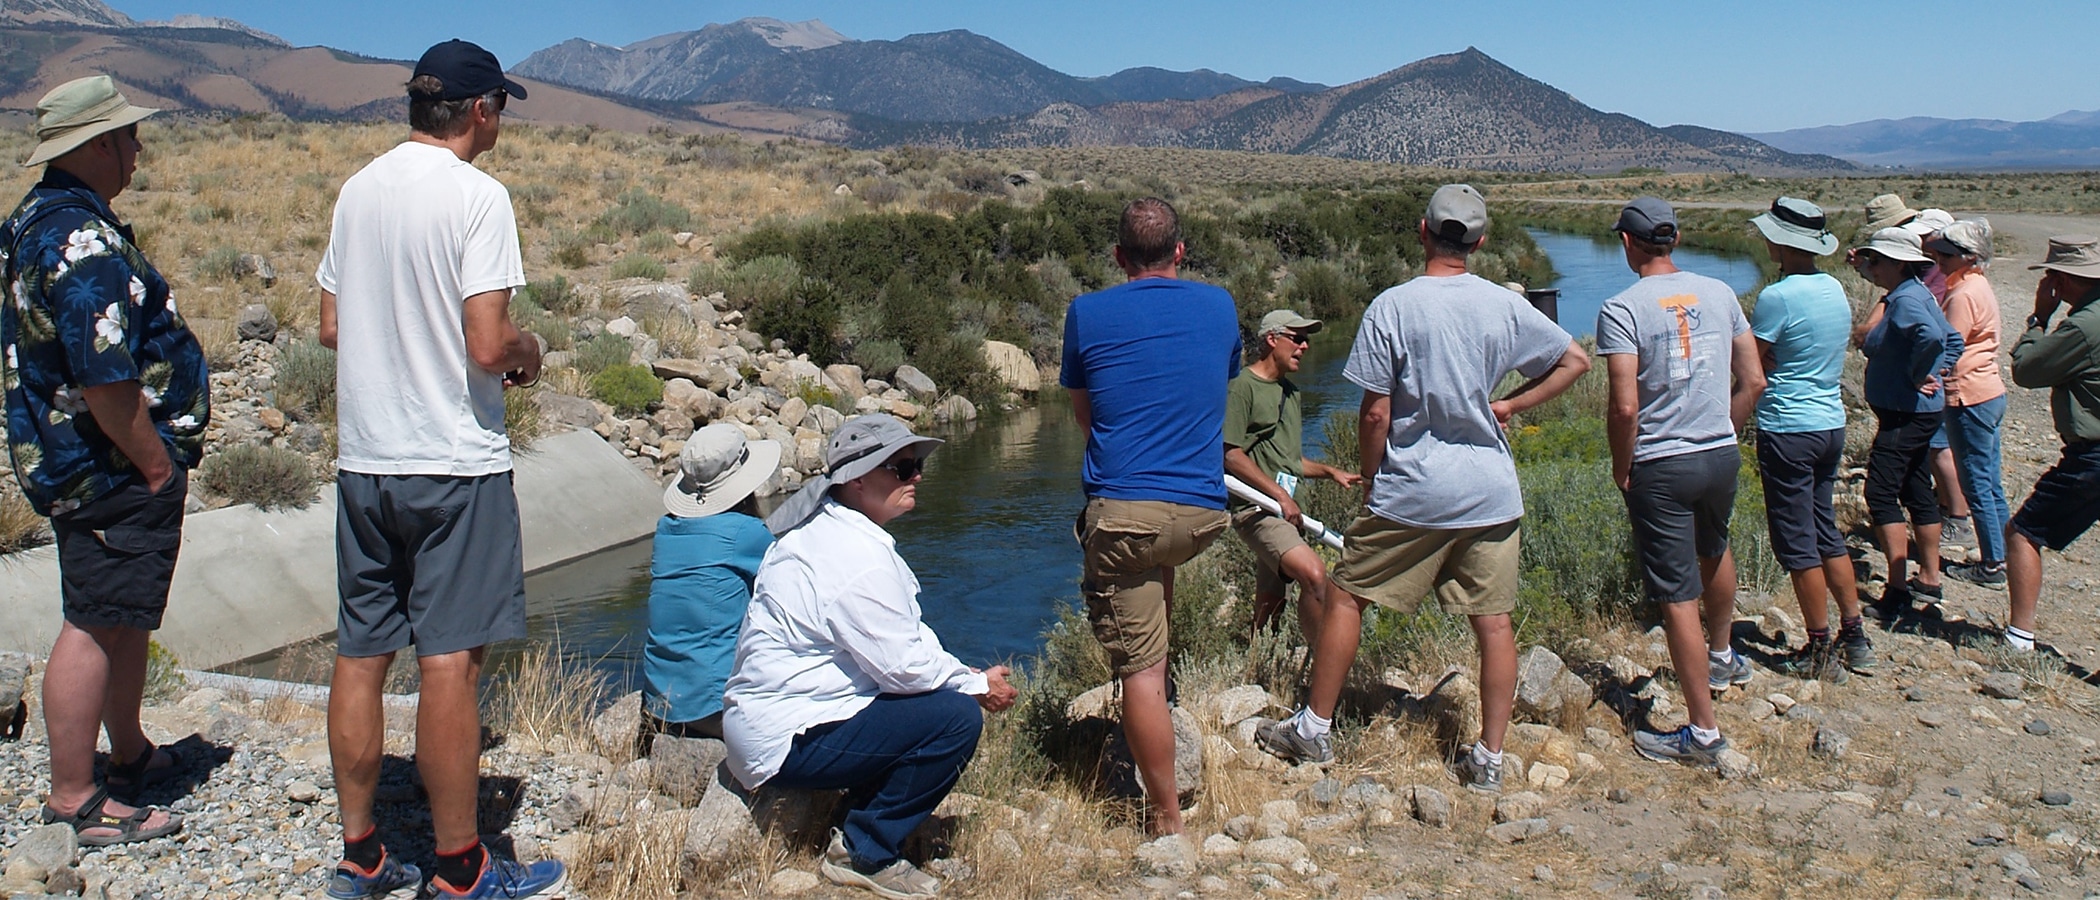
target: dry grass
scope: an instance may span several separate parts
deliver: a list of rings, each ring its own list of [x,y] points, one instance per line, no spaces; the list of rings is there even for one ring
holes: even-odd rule
[[[51,538],[47,520],[36,512],[25,497],[14,489],[14,484],[0,485],[0,556],[40,546],[50,542]]]
[[[558,639],[550,643],[536,643],[526,648],[506,671],[496,675],[488,689],[486,722],[490,728],[514,738],[522,738],[544,748],[560,737],[589,744],[589,718],[603,706],[611,688],[604,672],[566,652]]]

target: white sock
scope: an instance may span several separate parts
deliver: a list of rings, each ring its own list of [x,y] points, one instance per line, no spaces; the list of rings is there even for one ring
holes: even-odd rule
[[[1299,736],[1307,740],[1316,740],[1329,734],[1332,727],[1332,720],[1320,717],[1308,708],[1301,709],[1293,719],[1293,724]]]
[[[1709,650],[1709,656],[1710,664],[1719,665],[1724,665],[1730,663],[1734,656],[1734,652],[1731,646],[1730,648],[1718,651]]]
[[[1472,750],[1472,759],[1476,765],[1487,766],[1499,766],[1502,762],[1504,754],[1500,751],[1489,751],[1484,744],[1477,741]]]
[[[1693,738],[1702,745],[1710,745],[1721,738],[1720,730],[1703,728],[1694,724],[1689,726]]]
[[[2013,626],[2007,626],[2004,630],[2004,636],[2007,644],[2015,650],[2023,652],[2032,652],[2035,648],[2035,635],[2031,633]]]

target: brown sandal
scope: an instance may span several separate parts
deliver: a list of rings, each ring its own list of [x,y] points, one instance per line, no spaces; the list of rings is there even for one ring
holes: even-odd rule
[[[106,813],[106,807],[110,800],[108,787],[102,786],[72,814],[59,813],[47,803],[42,808],[41,819],[44,824],[63,823],[72,826],[79,844],[87,846],[105,846],[149,840],[173,834],[181,829],[183,820],[180,814],[147,806],[139,806],[129,815],[120,817]],[[155,812],[167,812],[168,821],[159,827],[147,828],[145,824]],[[116,835],[90,835],[87,829],[108,828],[118,830]]]

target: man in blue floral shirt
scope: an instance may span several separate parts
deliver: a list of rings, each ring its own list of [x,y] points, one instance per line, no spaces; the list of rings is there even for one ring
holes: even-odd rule
[[[61,572],[64,621],[46,670],[42,699],[50,749],[51,787],[42,820],[70,824],[83,844],[104,845],[159,837],[180,829],[180,817],[159,808],[132,809],[109,798],[174,773],[180,760],[151,744],[138,724],[150,632],[160,627],[179,548],[188,470],[197,463],[209,410],[208,372],[201,348],[178,314],[167,287],[108,204],[129,185],[141,149],[136,123],[155,111],[129,105],[106,75],[61,84],[37,104],[37,146],[23,166],[46,165],[44,176],[0,228],[5,297],[0,303],[0,388],[4,388],[8,448],[17,478],[31,503],[52,521]],[[98,730],[106,727],[112,750],[106,785],[92,779]]]

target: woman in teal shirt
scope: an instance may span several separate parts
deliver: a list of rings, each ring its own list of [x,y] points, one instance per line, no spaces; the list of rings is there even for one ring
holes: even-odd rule
[[[783,448],[776,441],[749,441],[735,425],[715,424],[696,431],[681,452],[678,475],[665,490],[666,515],[659,520],[653,544],[648,634],[643,656],[645,743],[659,733],[687,737],[720,738],[723,695],[756,572],[773,538],[757,515],[755,491],[778,469]]]

